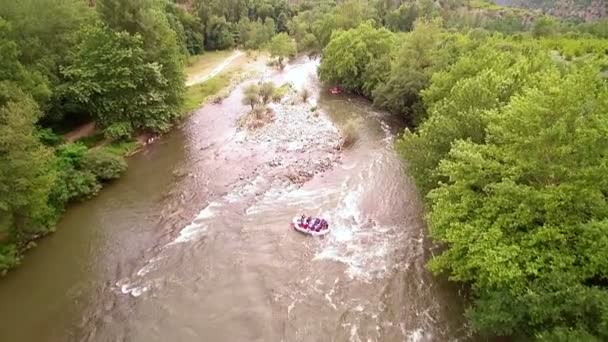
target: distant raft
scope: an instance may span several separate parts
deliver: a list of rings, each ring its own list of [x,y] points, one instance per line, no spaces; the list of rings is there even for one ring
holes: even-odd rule
[[[334,87],[329,89],[330,93],[335,95],[338,94],[339,94],[343,91],[338,87]]]
[[[321,236],[326,234],[330,231],[328,222],[324,219],[320,218],[316,218],[308,216],[303,215],[299,217],[296,217],[292,220],[291,225],[294,229],[304,234],[315,236]]]

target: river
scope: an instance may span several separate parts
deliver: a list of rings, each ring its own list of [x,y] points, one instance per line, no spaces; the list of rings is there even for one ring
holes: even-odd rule
[[[248,109],[241,105],[241,87],[237,87],[223,103],[204,106],[172,132],[130,159],[127,175],[106,187],[97,198],[71,207],[62,219],[56,233],[40,241],[38,247],[29,252],[22,265],[0,281],[0,341],[428,341],[469,340],[462,316],[463,308],[457,289],[430,275],[425,267],[431,245],[425,238],[422,203],[411,180],[407,178],[393,147],[394,138],[404,128],[399,119],[375,110],[363,100],[343,95],[331,95],[318,84],[315,74],[317,62],[301,60],[280,73],[265,73],[278,84],[288,80],[310,88],[322,118],[328,117],[339,127],[359,117],[359,139],[353,147],[339,153],[328,151],[305,151],[281,147],[283,152],[275,152],[273,141],[249,143],[234,123]],[[330,169],[317,174],[302,185],[277,180],[288,164],[307,158],[336,158]],[[288,228],[292,217],[303,212],[323,215],[331,224],[332,232],[323,238],[309,238]]]

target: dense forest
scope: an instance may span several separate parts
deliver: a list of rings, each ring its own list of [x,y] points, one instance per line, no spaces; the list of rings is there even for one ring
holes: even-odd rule
[[[197,0],[185,1],[149,0],[0,0],[0,207],[0,273],[15,266],[34,238],[50,233],[67,204],[94,196],[104,183],[120,176],[127,168],[124,155],[139,134],[166,132],[181,117],[184,92],[184,65],[188,56],[226,48],[268,49],[281,60],[294,50],[286,47],[294,40],[300,53],[321,54],[320,80],[371,100],[375,106],[406,119],[409,125],[395,146],[424,199],[430,236],[438,246],[429,268],[469,287],[470,306],[466,313],[475,332],[485,336],[510,336],[547,341],[608,341],[608,198],[608,21],[581,22],[565,20],[520,8],[504,8],[485,0],[301,0]],[[100,129],[94,141],[63,142],[62,134],[85,122],[95,122]]]
[[[498,9],[492,3],[481,4],[468,11],[446,11],[445,7],[424,7],[421,1],[412,16],[404,15],[397,28],[385,17],[384,27],[377,24],[381,19],[372,15],[351,29],[334,33],[324,50],[319,72],[321,79],[367,97],[379,107],[406,117],[411,125],[395,145],[425,199],[430,235],[441,247],[429,263],[430,270],[470,286],[471,305],[466,313],[474,330],[486,336],[514,336],[517,340],[531,338],[547,341],[599,341],[608,339],[608,116],[608,89],[607,85],[608,53],[605,22],[578,25],[520,10]]]

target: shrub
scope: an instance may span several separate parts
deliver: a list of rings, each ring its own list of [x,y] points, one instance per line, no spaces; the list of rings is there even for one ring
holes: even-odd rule
[[[291,84],[287,83],[285,84],[284,84],[278,88],[276,88],[272,96],[272,98],[273,102],[277,103],[281,101],[282,99],[292,87]]]
[[[246,115],[241,118],[239,122],[240,126],[251,130],[256,129],[262,127],[267,124],[274,121],[274,113],[271,109],[263,107],[256,107],[250,112]]]
[[[5,275],[8,270],[18,265],[19,263],[19,256],[17,247],[13,244],[6,244],[4,245],[0,245],[0,276]]]
[[[83,159],[88,149],[84,144],[78,143],[71,143],[69,144],[65,144],[61,146],[56,149],[56,154],[59,159],[59,163],[64,165],[68,164],[76,168],[80,168]]]
[[[307,88],[303,88],[300,92],[299,94],[302,101],[303,102],[307,102],[311,95],[311,93]]]
[[[59,165],[58,177],[54,187],[50,195],[50,202],[57,212],[62,212],[65,205],[70,202],[83,200],[91,198],[97,194],[101,188],[101,185],[94,174],[89,171],[76,170],[72,165],[69,164]]]
[[[99,181],[106,181],[119,178],[127,169],[127,164],[124,158],[111,153],[102,149],[98,149],[96,150],[89,150],[84,157],[82,164],[83,164],[83,169],[90,172],[96,176]]]
[[[127,122],[118,122],[120,123],[115,123],[105,128],[104,133],[106,137],[111,140],[122,140],[127,139],[131,137],[133,133],[131,125]]]
[[[242,102],[244,105],[248,105],[251,106],[252,111],[257,103],[258,104],[260,100],[259,97],[260,90],[258,86],[255,84],[249,84],[243,91],[244,96]]]
[[[101,185],[98,181],[96,176],[92,172],[88,171],[73,170],[72,172],[66,172],[64,175],[65,186],[67,191],[67,197],[68,201],[89,199],[95,196],[101,189]]]
[[[52,129],[48,128],[43,128],[45,129],[39,129],[38,132],[38,136],[40,141],[44,144],[48,146],[57,146],[61,144],[64,140],[62,136],[55,133]]]
[[[281,69],[285,68],[283,62],[285,58],[288,58],[296,54],[296,45],[294,41],[285,33],[280,33],[272,38],[269,47],[270,52],[272,57],[278,58],[278,67]]]
[[[81,200],[90,198],[97,194],[101,188],[97,176],[86,167],[86,157],[90,151],[83,144],[77,143],[65,144],[56,149],[57,161],[55,166],[58,176],[54,188],[50,196],[50,201],[57,210],[62,210],[64,205],[69,202],[75,200]]]
[[[266,105],[269,101],[275,92],[276,87],[275,86],[273,82],[264,82],[259,88],[259,95],[263,104]]]

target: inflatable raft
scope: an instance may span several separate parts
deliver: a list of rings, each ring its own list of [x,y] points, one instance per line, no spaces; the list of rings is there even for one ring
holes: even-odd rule
[[[307,224],[307,220],[302,220],[302,217],[296,217],[291,221],[291,226],[296,230],[304,234],[315,236],[320,236],[325,235],[330,232],[329,226],[325,220],[319,218],[320,224],[313,228],[313,224],[316,218],[310,217],[309,224]]]

